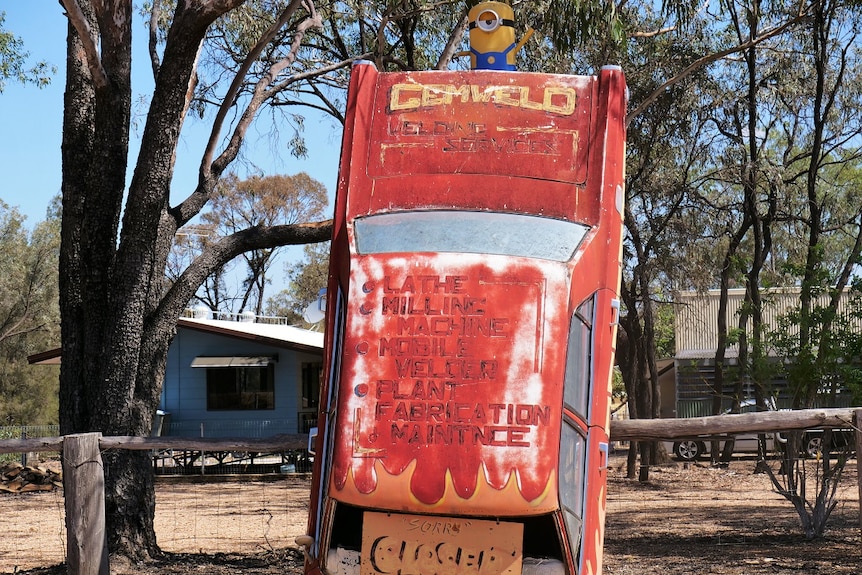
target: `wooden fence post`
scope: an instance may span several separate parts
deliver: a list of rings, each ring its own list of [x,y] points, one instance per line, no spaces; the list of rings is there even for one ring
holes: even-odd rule
[[[86,433],[63,437],[62,460],[67,536],[67,571],[69,575],[109,575],[109,567],[105,518],[104,470],[99,448],[101,433]]]

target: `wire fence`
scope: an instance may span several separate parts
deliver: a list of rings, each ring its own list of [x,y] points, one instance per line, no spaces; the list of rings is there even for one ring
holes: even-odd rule
[[[43,437],[53,437],[59,435],[59,425],[47,425],[17,426],[13,425],[11,426],[0,426],[0,440],[13,439],[29,439]],[[15,461],[20,461],[22,466],[27,466],[32,458],[30,454],[26,453],[0,453],[0,464]],[[48,452],[41,455],[42,458],[58,457],[60,453],[52,453]]]
[[[295,548],[295,537],[306,533],[310,480],[306,475],[272,475],[264,477],[235,476],[217,481],[201,478],[157,478],[155,490],[156,502],[154,524],[158,544],[163,551],[170,553],[233,554],[253,555]],[[52,491],[14,494],[0,492],[0,533],[0,574],[52,567],[66,560],[67,542],[63,489],[57,488]]]
[[[176,437],[103,437],[97,433],[59,436],[50,428],[41,432],[55,434],[36,437],[33,429],[23,441],[24,429],[4,430],[9,439],[0,440],[0,452],[32,450],[39,459],[32,471],[15,462],[0,465],[0,501],[4,511],[0,516],[0,573],[15,573],[68,560],[67,550],[73,548],[100,551],[90,541],[100,531],[98,517],[88,503],[93,500],[92,486],[100,484],[92,475],[103,473],[99,452],[117,449],[135,450],[156,458],[162,449],[173,446],[175,453],[197,453],[197,466],[189,460],[185,469],[194,469],[200,477],[156,477],[156,507],[155,528],[162,550],[177,553],[269,553],[284,550],[295,553],[295,537],[306,532],[310,476],[297,470],[299,446],[307,444],[303,435],[286,435],[259,439]],[[243,467],[235,465],[229,470],[241,472],[253,470],[257,475],[234,473],[214,477],[214,468],[209,465],[214,454],[227,454],[237,460],[248,459],[268,465],[272,473],[252,469],[250,462]],[[85,565],[93,565],[97,557],[74,556]],[[58,458],[45,460],[54,448],[62,454],[63,462]],[[83,453],[83,460],[100,463],[86,466],[76,463]],[[96,450],[95,454],[85,452],[80,445],[88,445]],[[225,457],[224,465],[234,464]]]

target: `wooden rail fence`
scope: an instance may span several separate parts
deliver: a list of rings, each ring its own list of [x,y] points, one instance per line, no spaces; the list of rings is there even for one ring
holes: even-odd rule
[[[104,477],[100,451],[111,449],[149,450],[236,451],[271,453],[307,448],[308,436],[303,434],[281,435],[260,439],[238,438],[138,437],[104,437],[99,433],[86,433],[58,437],[0,440],[0,453],[62,452],[62,459],[67,535],[67,568],[69,575],[109,575],[109,569],[105,525]],[[644,420],[615,420],[611,422],[611,440],[618,441],[669,440],[750,432],[769,432],[819,428],[852,428],[856,430],[856,453],[862,455],[862,409],[820,409],[739,414],[694,418]],[[860,499],[860,528],[862,528],[862,469],[857,456],[857,470]]]
[[[86,433],[58,437],[0,440],[0,453],[61,452],[67,539],[67,571],[69,575],[109,575],[109,567],[105,518],[104,477],[101,451],[110,449],[151,450],[173,449],[208,452],[221,451],[235,451],[273,453],[307,448],[308,436],[303,434],[279,435],[261,439],[241,438],[136,437],[132,436],[104,437],[99,433]]]

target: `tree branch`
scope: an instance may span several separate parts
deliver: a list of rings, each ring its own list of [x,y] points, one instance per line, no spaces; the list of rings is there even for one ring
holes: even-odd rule
[[[461,42],[467,30],[468,24],[468,15],[465,13],[458,24],[452,32],[442,53],[435,67],[438,70],[446,70],[454,57],[457,47]]]
[[[154,80],[157,80],[160,64],[160,60],[157,51],[157,42],[158,22],[160,15],[160,2],[156,0],[152,2],[149,26],[149,42],[148,46]]]
[[[273,83],[280,72],[294,61],[302,39],[309,27],[323,25],[311,0],[292,0],[249,52],[236,75],[218,111],[199,169],[199,180],[196,189],[182,202],[171,210],[179,228],[199,212],[208,199],[214,176],[218,177],[226,167],[237,155],[248,128],[263,102],[276,91],[266,91]],[[229,111],[234,104],[250,70],[266,46],[295,13],[301,3],[311,15],[299,25],[289,54],[271,67],[269,71],[256,84],[252,98],[242,115],[224,151],[214,161],[215,151],[219,140],[219,136]]]
[[[226,148],[213,164],[212,171],[216,174],[221,173],[225,168],[236,156],[248,129],[263,102],[270,98],[279,91],[267,89],[273,84],[282,71],[294,63],[302,41],[309,29],[313,27],[322,28],[322,21],[311,0],[302,0],[303,5],[310,15],[297,26],[294,38],[287,55],[271,66],[268,72],[256,84],[251,100],[242,115],[234,131]]]
[[[271,226],[256,226],[239,231],[206,246],[201,253],[177,279],[164,296],[154,314],[153,321],[176,319],[207,277],[237,256],[249,250],[271,248],[289,245],[300,245],[323,242],[331,239],[332,231],[332,219],[320,222]]]
[[[211,170],[213,159],[221,130],[230,109],[234,104],[238,94],[252,66],[256,61],[268,43],[274,38],[277,33],[289,20],[304,0],[291,0],[287,7],[281,12],[276,20],[252,48],[240,67],[230,86],[216,117],[204,155],[201,162],[200,173],[202,178],[206,177]]]
[[[669,26],[671,27],[662,28],[657,30],[646,32],[634,32],[628,35],[629,37],[636,38],[650,38],[668,33],[676,30],[676,26]]]
[[[67,16],[70,22],[75,29],[78,35],[84,50],[92,81],[97,90],[103,89],[108,86],[107,76],[102,64],[98,49],[98,45],[91,28],[88,23],[77,1],[78,0],[60,0],[63,6],[66,10]]]
[[[321,76],[333,71],[343,68],[350,65],[356,61],[370,58],[374,54],[369,52],[342,60],[322,67],[292,75],[283,82],[279,83],[273,91],[278,92],[283,91],[286,87],[299,81]]]
[[[731,48],[707,55],[691,63],[680,73],[666,81],[655,90],[637,107],[626,115],[626,126],[631,123],[632,119],[641,113],[669,88],[699,69],[731,54],[746,50],[768,39],[781,34],[789,28],[804,19],[806,15],[801,13],[783,24],[765,32],[761,35],[755,38]]]

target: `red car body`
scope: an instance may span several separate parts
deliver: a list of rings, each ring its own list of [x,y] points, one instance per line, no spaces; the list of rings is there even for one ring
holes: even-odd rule
[[[622,71],[606,66],[597,77],[488,71],[379,73],[370,63],[358,63],[352,71],[337,191],[327,296],[325,360],[308,527],[306,572],[350,575],[521,574],[600,573],[604,521],[611,377],[619,303],[626,90]]]

